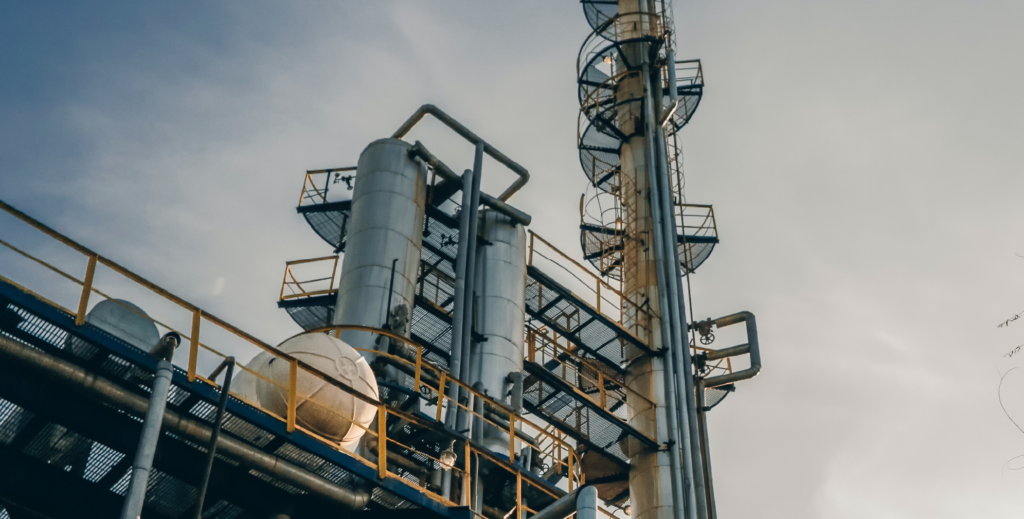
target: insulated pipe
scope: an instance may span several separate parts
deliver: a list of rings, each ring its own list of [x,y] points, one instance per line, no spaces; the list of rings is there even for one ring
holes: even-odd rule
[[[696,500],[696,510],[699,518],[707,518],[707,507],[704,495],[704,479],[698,439],[697,415],[692,372],[692,363],[688,344],[685,314],[685,304],[678,250],[678,235],[668,173],[667,153],[664,129],[659,126],[656,131],[660,174],[658,180],[661,195],[659,202],[666,217],[666,224],[662,230],[662,236],[668,246],[663,249],[666,255],[665,265],[667,278],[671,280],[669,285],[671,312],[673,328],[678,334],[678,341],[671,344],[675,352],[673,356],[677,375],[676,386],[679,402],[680,423],[689,453],[684,450],[684,458],[688,458]]]
[[[749,352],[750,358],[750,368],[729,374],[705,378],[704,383],[707,388],[720,386],[752,378],[758,374],[761,368],[761,362],[755,317],[751,312],[743,311],[714,320],[714,324],[719,328],[742,322],[746,322],[747,344],[718,351],[715,359],[734,356]]]
[[[677,517],[687,517],[695,519],[694,490],[690,484],[692,480],[692,466],[688,463],[684,465],[680,463],[678,447],[680,443],[677,429],[678,421],[675,417],[677,406],[671,363],[665,362],[663,371],[666,399],[666,417],[667,425],[674,509]],[[648,66],[645,62],[642,67],[642,73],[645,80],[645,94],[647,137],[646,149],[650,191],[650,202],[654,230],[655,261],[658,287],[659,308],[663,315],[671,308],[668,301],[666,272],[663,236],[657,231],[663,227],[661,207],[659,203],[659,192],[655,165],[654,140],[657,134],[652,131],[654,118],[653,97],[649,83]],[[673,348],[672,319],[662,317],[659,327],[663,346],[672,354]],[[687,489],[687,499],[683,499],[683,486]],[[685,514],[683,510],[684,502],[687,509]],[[681,477],[685,477],[685,482],[679,481]]]
[[[462,192],[459,231],[459,241],[457,246],[456,275],[454,294],[455,299],[453,312],[452,335],[450,354],[449,371],[456,376],[460,375],[463,356],[463,321],[467,319],[468,307],[465,295],[466,278],[469,255],[470,234],[471,222],[475,215],[470,209],[472,205],[472,172],[468,170],[461,177]],[[445,424],[450,429],[456,429],[460,391],[458,384],[452,384],[448,391],[449,405],[446,415]],[[442,495],[446,498],[450,498],[452,471],[445,471],[442,476]],[[433,158],[424,148],[427,158]],[[413,148],[422,147],[418,141]],[[429,159],[423,159],[429,163]],[[439,169],[435,166],[435,172]]]
[[[706,360],[718,360],[734,356],[742,355],[750,352],[750,343],[740,345],[722,349],[709,351],[705,353]]]
[[[152,384],[152,392],[149,400],[138,447],[131,471],[130,482],[125,498],[121,515],[121,519],[135,519],[141,516],[144,501],[158,441],[160,437],[161,425],[165,415],[165,411],[173,367],[169,360],[161,359],[158,364],[155,377]]]
[[[426,104],[420,107],[391,137],[399,140],[406,135],[422,118],[428,114],[432,115],[455,132],[473,144],[478,146],[483,145],[483,151],[521,177],[507,188],[498,198],[502,203],[506,201],[529,181],[530,176],[527,170],[483,140],[463,125],[432,104]]]
[[[678,108],[678,90],[675,66],[675,57],[674,50],[670,49],[667,54],[666,60],[669,66],[667,66],[669,95],[671,106],[659,116],[658,125],[663,126],[671,120]]]
[[[484,411],[483,416],[494,424],[501,427],[506,432],[510,427],[509,422],[500,416],[488,411]],[[519,429],[515,429],[515,436],[536,448],[540,448],[536,438]]]
[[[149,400],[107,379],[78,366],[0,335],[0,357],[3,361],[16,363],[65,385],[87,396],[131,413],[140,414],[147,412]],[[241,464],[282,480],[296,487],[351,509],[359,510],[365,507],[371,498],[369,492],[344,488],[311,473],[277,456],[263,452],[257,448],[231,436],[221,436],[217,442],[218,451]],[[166,430],[200,444],[209,444],[212,434],[210,426],[198,420],[165,408],[162,419]]]
[[[459,184],[464,189],[467,184],[446,165],[435,156],[420,142],[416,140],[409,152],[410,156],[421,159],[438,173],[445,180]],[[481,193],[480,197],[481,203],[511,218],[517,223],[528,227],[532,220],[531,216],[486,193]]]
[[[463,334],[463,322],[466,318],[467,310],[467,303],[465,297],[466,272],[469,255],[468,250],[470,239],[469,230],[473,213],[470,209],[472,201],[472,190],[463,188],[459,229],[459,241],[457,246],[456,269],[452,331],[449,368],[451,373],[457,376],[461,373]],[[449,403],[445,423],[450,428],[454,428],[457,406]],[[462,176],[463,186],[472,185],[472,172],[467,170]],[[451,388],[448,392],[448,399],[458,398],[458,386],[453,383]]]
[[[393,465],[415,474],[423,481],[430,470],[431,469],[419,461],[396,452],[389,450],[386,457],[386,461],[388,465]],[[375,452],[379,444],[376,437],[364,436],[367,439],[364,444],[365,448],[371,452]]]
[[[595,486],[585,486],[577,490],[565,495],[531,517],[531,519],[563,519],[576,512],[576,519],[597,519],[598,493]]]
[[[698,409],[702,458],[704,460],[705,492],[708,511],[708,519],[717,519],[717,513],[714,498],[713,481],[710,462],[710,449],[708,441],[707,424],[707,416],[705,406],[704,390],[705,388],[703,379],[698,378],[696,382],[696,394]]]
[[[524,384],[523,372],[510,372],[507,378],[511,384],[511,393],[510,404],[515,413],[522,414],[523,408]]]
[[[471,210],[471,216],[469,224],[467,247],[465,292],[463,297],[466,304],[467,311],[462,323],[462,363],[457,377],[464,383],[471,383],[470,362],[469,364],[474,312],[476,257],[478,226],[479,219],[478,214],[483,153],[484,146],[482,142],[477,144],[474,162],[471,203],[469,207],[462,207],[463,211]],[[467,427],[467,420],[457,416],[456,421],[457,430],[462,431]]]

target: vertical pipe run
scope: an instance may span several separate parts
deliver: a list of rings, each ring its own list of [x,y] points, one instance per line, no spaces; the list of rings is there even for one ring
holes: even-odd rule
[[[173,368],[170,360],[161,360],[158,365],[152,386],[152,392],[138,447],[131,471],[130,481],[122,510],[121,519],[136,519],[140,517],[144,502],[151,470],[166,406]]]
[[[682,286],[682,276],[677,247],[673,240],[674,252],[671,256],[672,261],[669,266],[673,272],[674,282],[671,288],[673,298],[679,311],[678,317],[682,320],[680,326],[684,340],[677,345],[681,354],[676,357],[677,368],[682,384],[682,398],[686,398],[685,405],[680,407],[681,411],[685,410],[687,416],[684,422],[688,428],[690,455],[693,465],[693,481],[697,498],[698,513],[702,519],[707,517],[707,503],[705,499],[703,462],[700,451],[694,383],[691,365],[692,361],[686,336],[685,301]],[[663,168],[666,174],[661,177],[666,187],[662,197],[662,205],[672,211],[672,199],[668,189],[669,185],[666,142],[663,128],[659,127],[658,132]],[[674,214],[665,231],[674,238],[678,236]]]
[[[468,251],[470,240],[470,225],[476,211],[471,211],[473,174],[467,170],[462,176],[462,186],[461,209],[459,229],[459,241],[457,247],[453,318],[449,368],[452,376],[458,377],[461,371],[463,348],[463,322],[467,317],[467,302],[465,297],[466,273],[469,255]],[[458,408],[459,388],[455,383],[447,390],[448,406],[444,423],[450,429],[455,429]],[[445,471],[442,477],[442,496],[450,500],[451,490],[451,471]],[[445,391],[444,384],[445,374],[442,374],[441,392]],[[437,405],[441,406],[441,398]]]
[[[708,519],[717,519],[717,514],[714,499],[713,483],[710,462],[710,450],[708,442],[707,421],[704,392],[704,382],[702,378],[697,378],[696,383],[696,397],[698,408],[698,412],[700,431],[700,445],[702,454],[705,482],[705,496],[707,503]]]
[[[482,171],[483,141],[477,143],[474,165],[470,207],[471,217],[469,224],[467,247],[465,293],[463,297],[466,304],[467,311],[462,323],[462,361],[458,378],[464,383],[472,383],[469,363],[473,324],[474,308],[476,257],[478,226],[478,211],[480,196],[480,187]],[[468,426],[467,413],[460,413],[456,419],[456,429],[463,432]],[[468,398],[468,393],[463,390],[460,394],[460,401],[464,395]]]
[[[657,202],[659,193],[655,172],[655,161],[653,124],[654,120],[653,95],[650,85],[649,67],[646,61],[642,66],[642,76],[645,82],[644,88],[645,100],[645,120],[647,140],[646,145],[647,167],[649,178],[651,211],[654,230],[655,259],[658,289],[659,307],[663,313],[670,309],[667,287],[669,282],[666,275],[663,235],[657,231],[663,227],[663,217],[660,206]],[[684,516],[683,509],[683,482],[679,481],[683,473],[677,449],[678,441],[676,422],[673,418],[674,410],[677,406],[676,399],[672,389],[671,365],[666,361],[663,371],[666,399],[666,418],[670,447],[669,451],[674,509],[677,517],[687,517],[694,518],[692,492],[690,492],[691,498],[685,500],[691,510]],[[659,327],[663,346],[670,351],[673,339],[671,318],[662,317]],[[690,481],[688,470],[685,478]]]
[[[693,386],[685,324],[685,307],[680,287],[681,279],[678,254],[677,233],[668,176],[667,158],[663,128],[657,127],[654,134],[655,142],[658,152],[657,174],[652,184],[658,186],[659,198],[653,202],[660,206],[664,216],[663,225],[659,230],[666,246],[662,248],[665,255],[664,266],[668,283],[670,314],[674,333],[673,342],[670,346],[676,373],[674,390],[677,394],[679,418],[683,453],[696,501],[696,512],[701,519],[705,519],[707,515],[703,484],[703,474],[696,428],[696,417]]]
[[[217,441],[220,435],[224,413],[230,389],[235,363],[234,357],[227,357],[221,367],[226,366],[226,370],[225,379],[221,389],[218,405],[215,417],[209,445],[206,463],[199,488],[198,500],[196,506],[196,510],[195,519],[201,519],[203,507],[214,462],[216,451]],[[217,377],[211,376],[212,379]]]
[[[469,256],[468,251],[470,222],[474,212],[470,210],[472,199],[472,172],[467,170],[462,176],[462,188],[461,209],[459,229],[459,241],[457,247],[456,271],[452,333],[449,368],[453,376],[458,377],[461,371],[462,360],[463,328],[463,322],[466,317],[467,303],[465,299],[466,267]],[[445,424],[450,428],[454,428],[457,405],[453,403],[458,396],[457,386],[452,385],[452,389],[448,391],[449,405],[445,420]]]

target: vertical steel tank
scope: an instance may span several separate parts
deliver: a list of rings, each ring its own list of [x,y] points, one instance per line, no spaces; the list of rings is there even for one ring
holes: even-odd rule
[[[493,399],[508,403],[507,396],[511,386],[509,374],[522,372],[525,319],[526,237],[525,229],[506,216],[490,211],[484,211],[480,218],[480,236],[487,242],[477,249],[475,279],[475,329],[485,340],[474,344],[471,353],[471,383],[478,383],[484,392]],[[492,450],[508,454],[508,437],[503,432],[491,427],[484,427],[481,440]]]
[[[622,293],[637,305],[649,302],[652,331],[667,325],[659,317],[663,311],[659,303],[657,268],[652,239],[655,231],[650,197],[651,181],[655,165],[649,161],[650,135],[640,126],[643,122],[630,108],[630,101],[645,97],[645,83],[650,80],[643,73],[625,76],[618,86],[617,101],[622,106],[620,126],[629,138],[623,142],[620,152],[622,183],[625,191],[622,202],[627,226],[634,239],[628,241],[624,256]],[[675,516],[670,459],[667,451],[631,452],[629,477],[631,516],[636,519],[671,519]],[[629,409],[629,423],[638,430],[663,442],[667,439],[667,425],[672,413],[666,406],[664,371],[667,367],[662,358],[642,355],[631,360],[627,367],[626,386],[656,404],[654,408]],[[621,54],[635,64],[644,63],[649,44],[638,40],[651,32],[655,18],[645,13],[647,5],[646,0],[619,0],[616,34],[624,41],[637,40],[622,46]],[[651,350],[660,350],[664,345],[660,333],[651,333]]]
[[[393,309],[405,304],[409,316],[412,312],[421,253],[426,197],[426,170],[422,163],[409,157],[410,144],[398,139],[380,139],[369,144],[360,155],[357,166],[345,253],[338,289],[338,296],[333,323],[337,325],[358,325],[379,328],[385,326]],[[340,339],[358,350],[371,362],[376,355],[361,350],[385,350],[387,341],[377,341],[377,334],[348,330],[341,333]],[[408,336],[406,328],[397,332]]]

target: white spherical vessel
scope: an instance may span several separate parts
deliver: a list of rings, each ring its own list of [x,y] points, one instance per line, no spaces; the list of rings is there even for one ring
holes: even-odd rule
[[[376,416],[376,407],[300,368],[297,373],[297,392],[296,424],[345,446],[351,445],[360,438]],[[373,372],[367,362],[356,350],[337,338],[321,333],[310,333],[291,338],[280,345],[278,349],[314,367],[329,376],[353,388],[360,393],[374,399],[378,399],[378,389]],[[249,365],[274,384],[261,379],[255,381],[257,399],[264,409],[283,417],[287,415],[289,364],[286,360],[276,357],[267,358],[261,353]]]
[[[245,366],[246,369],[240,369],[236,371],[233,377],[231,388],[231,392],[242,398],[246,402],[258,406],[260,405],[258,394],[258,388],[260,384],[269,384],[253,373],[258,373],[264,376],[268,368],[269,361],[274,358],[273,354],[265,351],[262,351],[251,359]]]
[[[161,338],[156,325],[141,308],[125,300],[107,299],[99,302],[91,309],[86,317],[86,322],[99,328],[122,340],[147,352],[151,352]]]

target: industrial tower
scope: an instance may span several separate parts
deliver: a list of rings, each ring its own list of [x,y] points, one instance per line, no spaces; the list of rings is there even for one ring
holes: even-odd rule
[[[55,274],[73,290],[0,266],[0,518],[77,517],[81,509],[51,499],[39,489],[59,483],[103,516],[174,518],[296,517],[450,517],[458,519],[562,518],[713,519],[716,515],[705,413],[761,368],[755,321],[749,311],[697,322],[693,317],[688,280],[719,242],[712,207],[685,203],[679,131],[690,122],[704,92],[700,60],[677,61],[670,0],[582,0],[591,32],[578,53],[578,150],[588,186],[580,201],[580,242],[585,263],[578,263],[529,228],[533,218],[513,205],[512,198],[531,178],[527,169],[444,111],[425,104],[389,137],[369,143],[354,166],[305,171],[297,211],[330,248],[330,255],[286,263],[278,304],[302,330],[276,345],[262,341],[0,201],[0,210],[84,260],[84,276],[47,259],[46,254],[0,239],[4,255]],[[474,147],[474,155],[460,158],[461,173],[432,153],[425,142],[403,140],[424,117],[433,117]],[[517,178],[497,196],[480,191],[485,154]],[[711,349],[715,329],[741,323],[747,328],[745,344]],[[733,370],[732,359],[748,355],[749,367]]]

